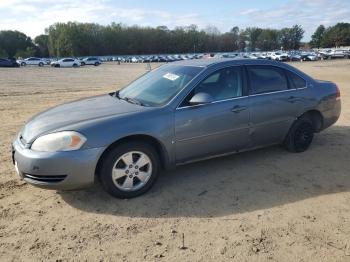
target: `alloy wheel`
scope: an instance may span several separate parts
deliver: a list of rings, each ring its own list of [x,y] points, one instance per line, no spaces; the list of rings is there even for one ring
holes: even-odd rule
[[[117,188],[123,191],[135,191],[143,187],[147,182],[150,178],[152,174],[152,163],[149,156],[143,152],[137,151],[131,151],[124,154],[114,163],[113,168],[111,173],[113,182]]]

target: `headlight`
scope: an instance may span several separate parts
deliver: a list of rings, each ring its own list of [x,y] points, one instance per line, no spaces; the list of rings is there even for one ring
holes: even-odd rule
[[[69,151],[76,150],[80,149],[87,139],[84,136],[77,132],[71,131],[63,131],[61,132],[53,133],[39,137],[35,140],[31,147],[32,150],[39,151],[50,152],[65,151]]]

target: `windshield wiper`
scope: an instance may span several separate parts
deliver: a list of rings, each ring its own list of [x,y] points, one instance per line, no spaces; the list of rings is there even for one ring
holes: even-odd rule
[[[138,100],[133,98],[127,97],[120,97],[118,90],[116,93],[115,91],[115,97],[117,97],[119,99],[124,100],[130,103],[142,106],[146,106],[145,104]]]
[[[135,98],[125,97],[119,97],[119,99],[122,99],[130,103],[142,106],[145,106],[143,103],[138,100],[134,99]]]

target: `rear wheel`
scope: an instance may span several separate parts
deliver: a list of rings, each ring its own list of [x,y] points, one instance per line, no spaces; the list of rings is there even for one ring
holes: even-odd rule
[[[153,147],[146,143],[140,142],[131,142],[129,143],[122,144],[113,149],[105,156],[101,165],[100,174],[101,181],[104,188],[111,195],[118,198],[132,198],[143,194],[151,188],[159,174],[159,159],[156,151]]]
[[[312,142],[315,130],[313,124],[311,120],[307,118],[300,118],[294,123],[289,132],[285,140],[284,144],[289,151],[292,152],[298,153],[306,151],[308,149]]]
[[[79,66],[77,64],[73,64],[73,67],[76,68]]]
[[[85,66],[85,62],[81,62],[81,66]]]
[[[23,62],[22,61],[21,66],[26,66],[26,64],[27,63]]]
[[[99,63],[97,62],[96,61],[94,65],[96,66],[99,66]]]
[[[37,65],[39,65],[39,67],[43,67],[45,65],[41,62]]]

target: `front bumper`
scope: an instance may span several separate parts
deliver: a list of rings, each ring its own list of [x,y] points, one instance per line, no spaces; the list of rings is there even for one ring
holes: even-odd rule
[[[36,186],[49,189],[68,190],[87,187],[93,183],[95,178],[95,169],[99,158],[104,150],[104,148],[96,148],[64,152],[38,152],[24,147],[21,142],[17,139],[13,144],[12,156],[17,168],[19,176],[25,181]]]

